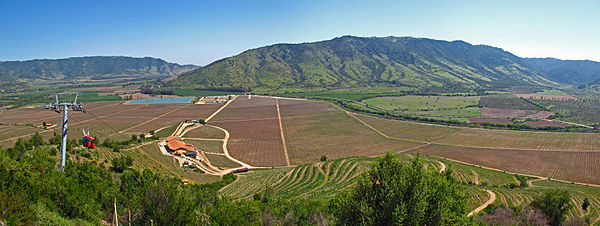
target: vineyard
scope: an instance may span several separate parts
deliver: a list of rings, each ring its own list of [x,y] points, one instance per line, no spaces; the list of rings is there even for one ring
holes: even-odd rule
[[[263,169],[240,175],[238,180],[223,189],[220,194],[237,199],[253,199],[257,193],[261,198],[266,192],[274,199],[290,199],[299,198],[326,200],[331,199],[341,192],[349,191],[358,180],[360,173],[368,169],[369,165],[375,159],[362,157],[351,157],[310,164],[305,164],[290,168]],[[464,184],[464,193],[468,200],[467,205],[468,209],[472,210],[486,202],[491,197],[482,189],[487,189],[493,192],[497,197],[493,205],[498,206],[515,207],[528,205],[537,196],[550,189],[567,189],[571,192],[573,208],[569,210],[568,217],[587,217],[591,220],[600,220],[600,188],[570,184],[554,181],[526,178],[532,186],[520,185],[515,175],[463,164],[435,157],[421,156],[427,168],[436,171],[440,170],[440,161],[445,164],[453,177]],[[590,200],[591,204],[588,211],[581,210],[581,204],[586,197]],[[415,155],[400,155],[401,159],[407,160]],[[512,183],[515,187],[510,186]]]
[[[275,101],[273,98],[240,96],[237,98],[210,121],[210,124],[218,126],[227,130],[230,134],[228,145],[229,153],[235,158],[243,161],[251,165],[260,166],[282,166],[286,164],[280,132]]]
[[[428,145],[418,152],[439,156],[471,163],[505,170],[507,171],[553,178],[558,179],[588,183],[600,184],[600,164],[600,152],[547,152],[541,151],[507,150],[475,148],[470,148],[442,145]]]
[[[229,186],[222,190],[222,194],[238,199],[251,199],[253,195],[264,192],[266,188],[270,191],[274,198],[294,198],[298,197],[313,198],[331,198],[340,192],[346,191],[355,183],[359,174],[365,170],[370,159],[358,157],[351,157],[312,164],[306,164],[291,168],[279,168],[268,170],[259,170],[245,175],[241,175],[238,180]]]
[[[326,108],[322,111],[315,111],[323,105],[328,105],[325,103],[300,101],[296,100],[281,100],[280,104],[282,115],[282,120],[288,151],[292,164],[298,164],[317,161],[323,154],[329,158],[340,158],[350,156],[370,156],[383,154],[387,151],[396,152],[419,145],[418,143],[402,140],[388,139],[365,126],[351,116],[338,109]],[[308,113],[306,109],[315,109]]]
[[[600,139],[598,139],[598,134],[592,133],[570,133],[548,132],[532,132],[520,131],[500,130],[478,129],[471,128],[465,129],[457,133],[447,136],[442,139],[438,140],[438,143],[475,147],[506,148],[523,149],[547,150],[558,151],[587,151],[600,150]]]

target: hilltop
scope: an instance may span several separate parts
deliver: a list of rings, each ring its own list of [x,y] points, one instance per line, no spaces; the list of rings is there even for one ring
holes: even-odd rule
[[[171,76],[198,68],[197,66],[191,65],[182,65],[167,62],[161,59],[148,57],[140,58],[117,56],[93,56],[89,57],[76,57],[61,59],[41,59],[22,61],[10,61],[0,62],[0,86],[17,85],[24,85],[39,82],[62,81],[91,80],[101,80],[132,77],[165,76]]]
[[[472,45],[463,41],[445,41],[422,38],[404,37],[364,37],[344,36],[330,40],[310,43],[292,44],[278,44],[249,50],[235,56],[219,60],[206,66],[183,74],[168,85],[189,88],[207,88],[278,89],[290,87],[303,88],[317,87],[336,88],[369,87],[411,87],[417,89],[440,89],[467,90],[505,88],[515,86],[557,87],[561,85],[529,66],[526,60],[499,48],[483,45]]]

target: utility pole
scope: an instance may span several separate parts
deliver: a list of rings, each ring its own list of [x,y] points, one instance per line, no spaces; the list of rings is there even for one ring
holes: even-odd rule
[[[78,97],[80,93],[76,93],[75,99],[73,103],[63,102],[65,103],[59,103],[58,94],[52,94],[57,98],[55,103],[48,104],[43,107],[47,110],[52,110],[58,113],[62,113],[63,115],[62,126],[61,153],[59,170],[63,173],[66,160],[66,156],[67,134],[68,114],[69,108],[73,111],[80,111],[86,113],[85,109],[82,108],[81,104],[77,102]]]

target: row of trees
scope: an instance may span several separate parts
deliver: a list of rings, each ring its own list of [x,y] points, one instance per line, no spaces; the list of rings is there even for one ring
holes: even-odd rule
[[[478,124],[474,123],[468,123],[451,119],[447,120],[425,117],[396,113],[375,109],[370,106],[366,106],[347,100],[335,99],[333,102],[347,109],[357,112],[380,116],[386,118],[398,119],[405,120],[438,124],[481,128],[498,129],[521,130],[536,130],[543,131],[566,132],[597,132],[597,130],[588,128],[570,127],[547,126],[541,127],[533,127],[529,125],[521,124],[504,124],[490,123],[492,122]],[[329,98],[323,98],[327,100],[332,100]]]

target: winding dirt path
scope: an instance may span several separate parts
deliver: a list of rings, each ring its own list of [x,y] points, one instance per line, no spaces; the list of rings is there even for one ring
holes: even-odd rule
[[[441,165],[441,167],[439,171],[441,173],[445,171],[446,169],[446,165],[442,162],[438,160],[437,162]]]
[[[482,190],[486,191],[489,195],[489,199],[483,204],[467,214],[467,217],[469,217],[481,211],[491,204],[496,200],[496,194],[493,192],[489,190],[485,189]]]
[[[541,178],[537,178],[539,179],[527,180],[527,184],[531,187],[539,187],[533,184],[534,181],[538,181],[545,180]]]

